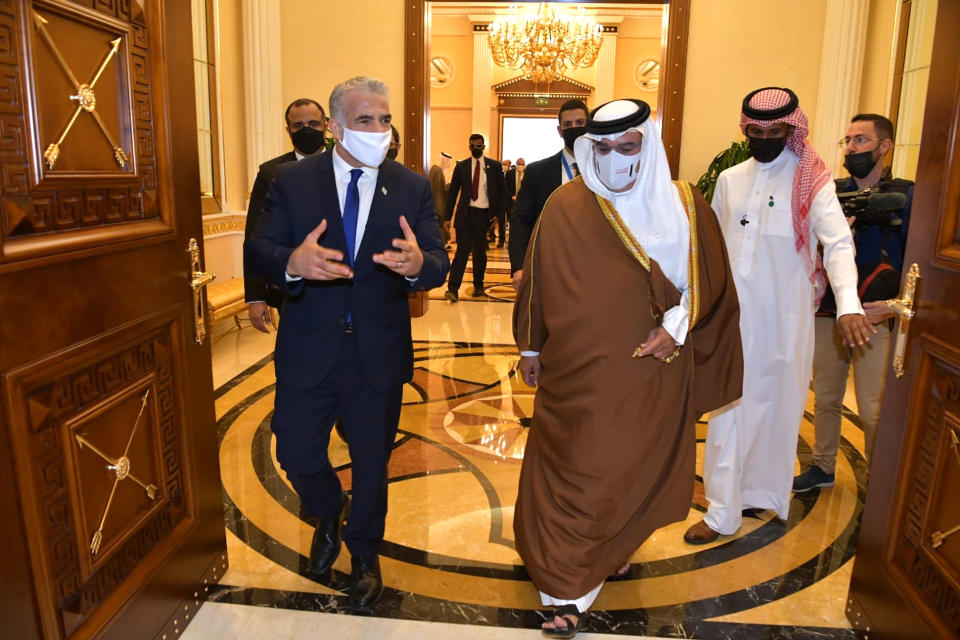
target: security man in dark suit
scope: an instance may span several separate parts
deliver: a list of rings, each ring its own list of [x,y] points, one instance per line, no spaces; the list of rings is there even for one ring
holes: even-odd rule
[[[265,198],[279,166],[284,163],[296,161],[324,150],[326,119],[322,106],[314,100],[302,98],[292,102],[285,111],[286,128],[295,149],[261,164],[251,192],[246,219],[244,246],[248,243],[260,219]],[[282,292],[267,285],[263,280],[254,276],[245,259],[244,264],[244,281],[245,297],[252,326],[263,332],[269,332],[267,325],[272,323],[269,307],[279,308],[283,298]]]
[[[517,190],[517,171],[509,159],[505,159],[501,162],[504,173],[507,194],[505,211],[498,217],[499,235],[499,239],[497,243],[497,248],[502,248],[505,246],[506,232],[506,221],[512,213],[515,202]]]
[[[445,298],[454,302],[459,300],[459,292],[468,258],[472,252],[474,286],[473,295],[482,297],[484,290],[484,274],[486,266],[487,232],[491,219],[498,216],[506,207],[506,188],[502,168],[500,163],[483,155],[485,144],[483,136],[479,134],[472,134],[468,141],[471,157],[457,163],[451,179],[447,199],[446,219],[450,220],[456,205],[456,215],[453,219],[457,235],[457,249],[453,259]]]
[[[522,268],[530,236],[546,201],[556,188],[579,175],[573,150],[574,141],[586,132],[587,106],[581,99],[571,99],[563,103],[558,114],[558,133],[564,142],[564,147],[556,154],[532,163],[526,168],[510,221],[509,255],[514,288],[518,287],[522,274]]]
[[[309,514],[320,519],[311,544],[310,572],[326,578],[340,550],[341,534],[352,557],[349,597],[355,611],[370,612],[383,590],[378,555],[383,538],[387,505],[387,465],[397,432],[403,385],[412,379],[412,346],[408,292],[442,285],[449,267],[434,211],[429,181],[386,157],[391,135],[388,90],[383,81],[361,76],[336,85],[330,97],[331,131],[337,143],[333,151],[281,166],[268,195],[263,217],[246,253],[254,272],[286,293],[275,350],[276,390],[272,429],[276,437],[276,456]],[[331,427],[337,415],[342,419],[352,465],[352,498],[345,494],[327,455]]]

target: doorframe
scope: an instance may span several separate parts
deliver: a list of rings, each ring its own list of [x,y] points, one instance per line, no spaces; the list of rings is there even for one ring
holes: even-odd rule
[[[430,38],[430,28],[426,0],[405,0],[405,26],[406,32],[404,66],[404,92],[405,106],[403,136],[406,149],[420,149],[419,153],[405,154],[405,166],[421,174],[430,164],[429,149],[424,145],[430,110],[429,72],[427,57]],[[677,177],[679,164],[691,0],[665,0],[661,2],[641,2],[637,0],[624,0],[623,4],[666,4],[670,7],[664,18],[666,22],[661,41],[662,77],[658,99],[658,112],[661,116],[661,133],[672,176]],[[598,3],[598,0],[581,0],[580,4]],[[429,0],[435,3],[452,2],[457,0]]]

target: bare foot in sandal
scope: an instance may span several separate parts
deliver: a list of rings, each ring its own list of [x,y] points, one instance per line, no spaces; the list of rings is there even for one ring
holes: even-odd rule
[[[552,619],[544,622],[541,628],[542,633],[545,637],[552,638],[561,638],[566,639],[573,638],[577,633],[585,627],[586,619],[589,615],[587,612],[581,613],[575,606],[571,604],[558,607],[553,611]]]
[[[608,580],[618,580],[624,578],[629,574],[630,570],[630,564],[631,563],[627,562],[619,568],[612,574],[608,578]]]

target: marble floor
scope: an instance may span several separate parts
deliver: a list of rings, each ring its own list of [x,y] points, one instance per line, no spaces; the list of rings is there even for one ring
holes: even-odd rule
[[[346,598],[336,580],[329,586],[310,580],[305,570],[312,531],[300,512],[299,501],[277,465],[269,423],[274,402],[273,337],[250,328],[214,330],[213,351],[229,569],[182,637],[187,638],[363,638],[533,638],[542,616],[538,598],[513,546],[512,518],[518,477],[534,395],[516,376],[517,354],[511,338],[512,292],[506,251],[492,249],[484,298],[470,297],[463,286],[459,304],[442,300],[442,288],[432,292],[427,315],[413,320],[415,374],[405,389],[399,431],[389,469],[389,510],[381,559],[386,591],[372,619],[346,615]],[[862,434],[852,402],[847,403],[836,486],[793,497],[789,521],[782,522],[766,511],[748,519],[738,534],[698,548],[683,543],[682,532],[706,510],[699,476],[687,520],[659,530],[635,552],[627,578],[606,584],[597,601],[586,638],[609,634],[669,638],[854,638],[844,611],[865,484]],[[333,435],[329,452],[346,490],[350,487],[350,464],[345,443]],[[797,469],[810,461],[813,436],[811,397],[798,442]],[[346,550],[335,563],[335,578],[343,580],[350,567]],[[701,456],[706,424],[699,424],[698,452]]]

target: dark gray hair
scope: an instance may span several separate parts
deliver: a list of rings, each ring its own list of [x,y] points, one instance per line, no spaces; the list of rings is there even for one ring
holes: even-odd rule
[[[356,76],[340,83],[335,86],[329,97],[330,116],[334,119],[343,124],[343,120],[345,105],[345,101],[347,94],[353,91],[360,90],[371,92],[389,98],[389,90],[387,86],[383,81],[376,78],[365,76]]]

